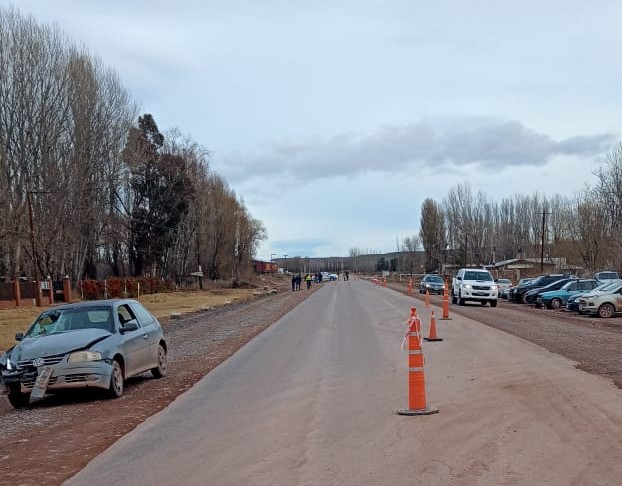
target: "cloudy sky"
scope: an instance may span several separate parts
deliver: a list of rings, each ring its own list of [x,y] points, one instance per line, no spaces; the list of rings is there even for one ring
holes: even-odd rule
[[[617,0],[508,0],[299,0],[164,1],[160,0],[0,0],[44,22],[55,22],[70,38],[85,45],[116,71],[145,113],[152,113],[162,131],[176,127],[211,151],[211,167],[224,176],[255,217],[265,224],[268,235],[257,256],[346,256],[351,247],[383,252],[394,251],[399,240],[418,233],[421,204],[428,196],[440,203],[451,188],[466,181],[495,201],[516,194],[574,195],[594,181],[593,171],[603,164],[608,152],[620,141],[622,66],[620,60],[622,3]]]

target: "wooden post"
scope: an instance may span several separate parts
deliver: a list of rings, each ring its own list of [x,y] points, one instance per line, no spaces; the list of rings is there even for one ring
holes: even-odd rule
[[[21,290],[19,280],[19,278],[16,278],[13,283],[14,283],[14,298],[16,305],[16,307],[19,307],[21,302]]]

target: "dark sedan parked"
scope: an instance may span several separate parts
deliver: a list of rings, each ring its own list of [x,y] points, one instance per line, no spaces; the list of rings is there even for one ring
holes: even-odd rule
[[[424,293],[427,291],[431,294],[435,293],[442,294],[444,289],[444,283],[443,279],[440,275],[434,274],[429,274],[424,276],[420,283],[419,293]]]
[[[512,288],[510,296],[510,300],[521,303],[527,303],[527,292],[533,290],[542,288],[551,283],[563,279],[569,278],[572,276],[560,274],[554,274],[552,275],[542,275],[523,284],[520,284]]]
[[[127,378],[149,371],[157,378],[164,376],[167,370],[167,346],[160,324],[154,316],[137,301],[124,299],[69,304],[51,308],[41,313],[25,334],[19,333],[15,336],[18,343],[0,356],[0,391],[8,396],[9,401],[17,409],[50,393],[79,388],[93,388],[107,390],[112,397],[120,397],[124,390],[124,382]]]
[[[537,288],[529,291],[524,294],[522,300],[523,303],[532,304],[539,306],[538,302],[538,298],[542,293],[547,292],[558,290],[562,288],[566,284],[572,280],[578,280],[573,278],[564,278],[550,283],[542,288]]]

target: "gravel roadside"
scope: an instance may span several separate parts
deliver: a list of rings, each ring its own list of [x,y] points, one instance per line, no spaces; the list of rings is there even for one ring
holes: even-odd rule
[[[311,291],[290,292],[283,288],[279,293],[256,300],[222,308],[217,308],[193,314],[165,323],[164,328],[169,347],[169,374],[161,380],[152,379],[149,373],[129,381],[124,396],[117,400],[109,400],[97,394],[49,398],[23,410],[14,410],[5,397],[0,397],[0,473],[3,483],[19,486],[41,485],[52,486],[58,485],[81,469],[90,460],[151,415],[159,411],[253,338],[294,308],[319,287],[315,285]]]

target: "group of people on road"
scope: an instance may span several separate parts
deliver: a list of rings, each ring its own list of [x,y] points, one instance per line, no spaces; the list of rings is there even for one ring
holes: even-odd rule
[[[299,273],[292,276],[291,284],[292,286],[292,291],[300,290],[302,281],[303,279],[300,273]],[[311,283],[312,279],[311,275],[307,273],[303,280],[305,280],[307,289],[311,289]]]

